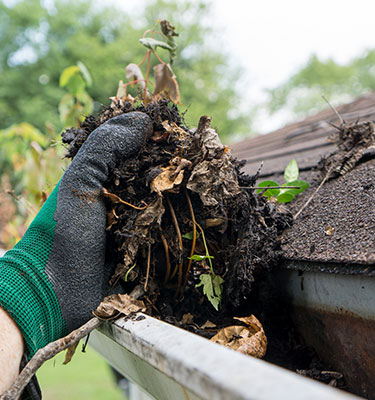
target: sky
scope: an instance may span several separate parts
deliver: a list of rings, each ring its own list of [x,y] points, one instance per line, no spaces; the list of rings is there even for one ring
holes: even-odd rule
[[[363,54],[366,49],[375,47],[375,0],[316,0],[312,1],[298,0],[212,0],[213,10],[211,21],[214,28],[220,32],[220,41],[227,52],[231,54],[231,62],[242,67],[244,71],[243,82],[246,100],[244,107],[263,102],[266,97],[265,90],[279,85],[304,65],[314,52],[322,59],[333,58],[336,62],[345,63],[354,57]],[[283,113],[272,117],[260,115],[254,127],[259,131],[268,131],[279,127],[288,121],[290,115]],[[148,2],[147,0],[117,0],[118,5],[130,12]]]

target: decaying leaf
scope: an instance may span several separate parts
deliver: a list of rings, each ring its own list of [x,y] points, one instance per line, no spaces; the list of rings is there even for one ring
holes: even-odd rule
[[[194,316],[191,313],[187,313],[183,315],[181,321],[182,324],[192,324],[194,320]]]
[[[173,192],[174,188],[182,183],[184,175],[184,170],[180,171],[175,177],[175,175],[177,168],[176,166],[171,166],[163,168],[161,173],[152,181],[151,186],[151,191],[159,193],[166,192]]]
[[[240,193],[240,189],[238,183],[235,170],[232,163],[233,159],[230,151],[227,151],[225,146],[221,142],[218,135],[214,129],[210,128],[210,119],[205,116],[204,122],[200,123],[198,128],[201,138],[201,147],[203,150],[202,161],[195,166],[187,183],[187,188],[194,192],[198,193],[202,201],[205,206],[215,206],[223,201],[224,198],[232,197]]]
[[[133,313],[146,311],[146,308],[143,302],[132,297],[126,294],[117,294],[108,296],[104,299],[93,313],[97,318],[105,320],[113,319],[121,315],[127,316]]]
[[[178,139],[181,143],[182,142],[187,138],[189,137],[189,133],[180,127],[174,122],[170,122],[166,120],[162,122],[162,125],[166,131],[172,138],[172,140]]]
[[[115,271],[115,272],[110,281],[111,286],[121,278],[124,278],[128,270],[134,263],[139,247],[146,242],[150,231],[156,226],[160,225],[165,210],[161,196],[157,196],[156,200],[151,203],[136,219],[133,229],[133,236],[125,239],[122,245],[125,253],[124,254],[123,264],[119,264]]]
[[[184,170],[191,167],[191,162],[181,157],[175,157],[170,161],[170,165],[166,167],[161,167],[161,173],[157,175],[151,183],[151,191],[156,192],[160,194],[163,192],[174,192],[178,191],[178,186],[182,183],[184,176]]]
[[[325,234],[328,236],[332,236],[334,234],[335,228],[334,228],[329,225],[325,228]]]
[[[115,207],[112,207],[114,208],[108,210],[107,213],[107,224],[106,231],[109,231],[113,226],[114,225],[118,222],[118,217],[115,210]]]
[[[224,223],[224,219],[222,218],[209,218],[205,220],[207,228],[208,227],[214,227],[222,225]]]
[[[66,352],[65,357],[63,364],[64,365],[68,364],[71,360],[75,353],[77,347],[79,343],[79,341],[76,342],[76,343],[69,347],[68,347]]]
[[[337,147],[335,151],[320,161],[318,166],[322,171],[323,177],[328,174],[331,177],[345,174],[355,167],[355,166],[364,154],[367,149],[375,148],[375,124],[371,121],[366,121],[358,122],[351,124],[342,124],[333,135],[328,138],[330,142],[335,143]]]
[[[211,338],[211,341],[225,346],[240,352],[254,357],[261,358],[266,354],[267,346],[267,338],[263,329],[262,325],[254,315],[250,315],[249,317],[239,318],[234,318],[246,324],[246,326],[234,325],[221,329],[215,336]]]
[[[180,104],[180,96],[178,84],[174,73],[170,65],[165,63],[156,65],[154,68],[155,88],[153,94],[155,96],[159,94],[165,93],[169,97],[171,101],[177,104]]]
[[[208,320],[199,328],[204,329],[211,329],[216,328],[216,324],[215,324],[209,320]]]
[[[126,73],[126,77],[129,82],[136,81],[137,81],[137,84],[141,90],[145,90],[145,81],[141,70],[138,66],[137,64],[131,63],[126,66],[125,71]]]

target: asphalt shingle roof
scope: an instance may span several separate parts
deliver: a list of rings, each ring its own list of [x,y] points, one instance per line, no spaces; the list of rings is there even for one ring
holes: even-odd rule
[[[292,227],[287,230],[282,238],[284,257],[290,260],[319,262],[375,264],[375,156],[370,151],[354,169],[343,176],[326,182],[307,208],[299,216]],[[336,130],[329,123],[339,126],[340,122],[332,110],[328,109],[300,122],[289,125],[269,134],[245,140],[232,146],[233,154],[240,159],[247,159],[245,171],[250,174],[254,174],[263,160],[264,164],[260,178],[271,178],[277,180],[291,159],[296,158],[301,171],[301,178],[306,180],[311,184],[310,188],[290,204],[293,214],[303,205],[321,181],[321,172],[313,169],[321,158],[335,150],[335,146],[326,140]],[[356,100],[352,103],[340,106],[336,109],[348,124],[356,121],[375,120],[375,93],[371,93]]]

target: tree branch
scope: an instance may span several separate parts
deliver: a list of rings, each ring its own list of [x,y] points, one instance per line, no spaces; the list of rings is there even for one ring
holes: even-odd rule
[[[23,369],[14,383],[0,398],[0,400],[14,400],[18,399],[22,392],[36,372],[42,365],[46,361],[52,358],[57,354],[78,342],[82,338],[88,335],[92,331],[98,327],[102,322],[101,320],[95,317],[90,320],[86,323],[66,336],[55,341],[38,350],[35,354]]]

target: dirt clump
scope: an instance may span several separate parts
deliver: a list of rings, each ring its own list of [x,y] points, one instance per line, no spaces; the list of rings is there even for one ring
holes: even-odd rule
[[[112,285],[120,282],[128,293],[137,285],[143,286],[150,313],[168,320],[180,320],[186,311],[192,313],[198,323],[220,316],[221,322],[247,301],[253,289],[257,273],[271,268],[280,257],[279,236],[283,230],[291,224],[292,218],[289,212],[251,190],[242,189],[254,186],[257,176],[249,176],[240,171],[244,164],[233,157],[229,148],[222,144],[215,130],[210,127],[210,118],[205,116],[200,119],[197,130],[188,128],[177,107],[166,100],[137,106],[131,102],[114,104],[102,111],[100,115],[87,117],[80,127],[67,130],[63,134],[63,142],[69,144],[68,156],[73,157],[92,131],[111,117],[133,111],[144,111],[152,120],[154,133],[136,157],[122,160],[114,169],[104,191],[107,200],[109,249],[111,258],[117,266],[111,280]]]

